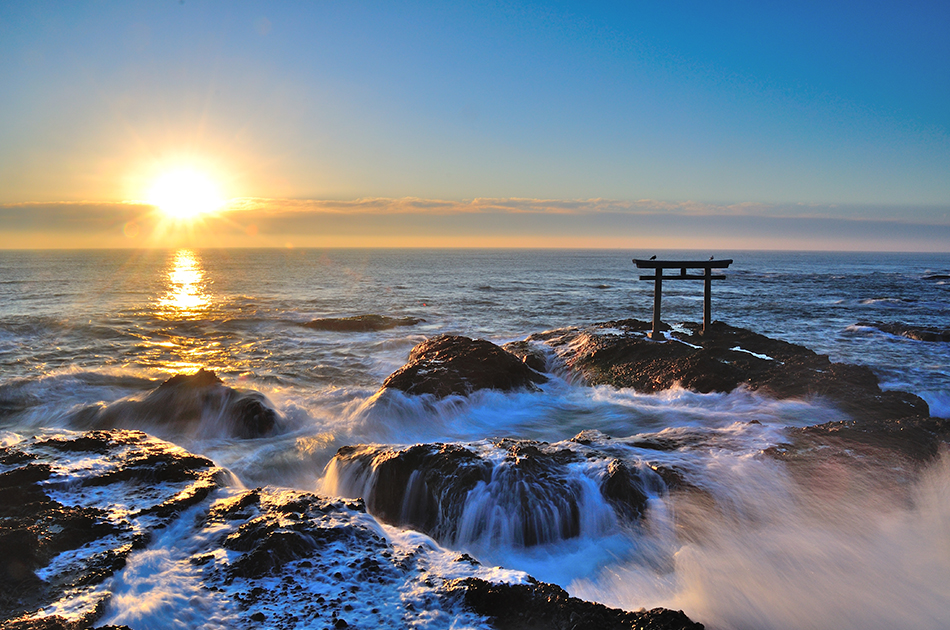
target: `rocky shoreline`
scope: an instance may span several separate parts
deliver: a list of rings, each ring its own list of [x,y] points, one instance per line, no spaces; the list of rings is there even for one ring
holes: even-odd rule
[[[449,553],[424,543],[409,548],[394,545],[365,510],[363,502],[329,499],[310,493],[272,488],[230,490],[228,475],[210,461],[137,431],[111,430],[38,440],[0,448],[0,620],[4,630],[79,630],[96,627],[112,596],[110,580],[187,510],[207,544],[182,560],[199,571],[201,589],[236,609],[238,627],[296,628],[302,620],[309,627],[320,619],[330,628],[392,627],[393,602],[381,600],[380,590],[392,590],[401,609],[394,614],[405,623],[436,608],[471,615],[470,622],[502,628],[640,628],[652,630],[697,630],[703,627],[680,613],[663,610],[627,612],[573,598],[557,586],[530,580],[510,584],[493,579],[495,570],[457,553],[452,574],[431,570],[428,555]],[[110,504],[106,490],[118,489],[126,499],[123,505]]]
[[[879,379],[865,366],[835,362],[802,346],[778,340],[716,321],[703,333],[700,325],[688,323],[674,329],[664,326],[667,342],[654,341],[646,335],[652,328],[651,322],[629,319],[533,334],[524,341],[494,347],[489,342],[450,335],[431,339],[414,348],[406,365],[388,378],[381,389],[394,388],[413,394],[429,394],[439,397],[468,394],[482,388],[503,390],[532,389],[546,380],[545,369],[561,369],[567,378],[594,385],[631,388],[639,392],[651,393],[678,387],[702,393],[731,392],[741,387],[777,399],[821,400],[841,410],[850,419],[789,432],[790,440],[827,436],[897,451],[914,460],[925,460],[936,454],[940,445],[950,437],[947,420],[931,417],[927,402],[911,393],[881,389]],[[547,365],[545,349],[553,353],[558,365]],[[504,365],[505,379],[498,379],[494,374]],[[524,364],[516,370],[510,367],[516,360]],[[436,383],[451,383],[442,388]]]
[[[430,543],[398,547],[376,521],[421,531],[444,545],[477,538],[490,516],[466,511],[465,499],[476,489],[493,497],[515,524],[510,544],[527,547],[584,535],[586,527],[634,527],[649,512],[651,501],[672,492],[697,492],[675,467],[646,462],[638,469],[611,455],[631,446],[659,451],[677,446],[646,441],[619,443],[593,430],[556,445],[529,440],[492,439],[479,442],[404,446],[356,445],[341,447],[328,468],[349,500],[275,488],[241,489],[211,461],[139,431],[118,428],[130,417],[178,430],[198,421],[200,410],[212,405],[237,440],[280,432],[281,418],[261,394],[231,389],[210,371],[174,378],[142,397],[76,411],[72,422],[81,433],[31,438],[0,448],[0,623],[3,629],[90,628],[100,621],[111,595],[108,584],[127,564],[187,511],[207,545],[189,551],[187,562],[198,574],[206,596],[234,609],[242,627],[296,628],[303,617],[336,628],[390,624],[395,619],[409,620],[426,609],[461,612],[496,628],[638,628],[667,630],[703,628],[680,612],[665,610],[626,612],[570,597],[562,588],[531,579],[505,582],[467,555],[457,553],[451,574],[429,571],[430,555],[447,553]],[[869,368],[833,362],[809,349],[716,322],[703,334],[697,324],[665,329],[665,344],[647,338],[650,322],[623,320],[535,334],[504,347],[459,336],[438,336],[414,347],[406,364],[385,380],[380,390],[437,398],[468,395],[480,389],[535,391],[556,374],[579,382],[653,392],[679,387],[705,393],[744,389],[778,399],[820,400],[840,410],[848,419],[786,431],[787,441],[763,454],[804,466],[833,452],[859,458],[867,447],[912,466],[931,459],[950,438],[950,420],[932,417],[925,401],[909,393],[884,390]],[[398,614],[372,605],[368,591],[385,587],[418,593],[416,600],[401,599]],[[415,322],[379,321],[319,321],[322,329],[356,331]],[[530,505],[551,507],[543,523],[532,516]],[[297,612],[272,605],[276,594]],[[114,503],[112,489],[121,492],[123,503]]]

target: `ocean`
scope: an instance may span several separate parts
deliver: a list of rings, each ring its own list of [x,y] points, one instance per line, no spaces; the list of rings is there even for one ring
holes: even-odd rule
[[[90,428],[76,425],[77,409],[141,398],[171,376],[212,369],[229,387],[259,392],[278,413],[280,429],[265,437],[237,440],[211,419],[201,418],[185,427],[130,417],[124,424],[203,456],[231,472],[235,488],[271,487],[350,496],[356,492],[329,464],[341,446],[361,445],[464,444],[490,451],[492,440],[507,438],[561,444],[584,430],[617,439],[688,433],[699,437],[669,451],[644,453],[632,447],[610,454],[636,466],[649,461],[674,466],[705,492],[705,500],[683,503],[659,492],[649,498],[651,509],[639,527],[621,527],[603,499],[589,498],[581,533],[528,545],[509,532],[497,497],[471,495],[466,527],[431,544],[447,553],[465,552],[485,566],[558,584],[575,596],[629,610],[660,606],[684,611],[708,628],[945,628],[950,626],[950,456],[944,453],[911,475],[890,482],[885,463],[864,462],[862,469],[829,471],[837,492],[818,492],[799,483],[781,461],[762,455],[787,429],[842,419],[842,413],[822,399],[776,401],[746,390],[708,395],[677,389],[651,394],[578,382],[550,353],[551,379],[537,391],[483,392],[440,400],[403,395],[377,396],[383,380],[405,363],[414,344],[445,332],[504,344],[539,332],[630,318],[651,320],[654,283],[640,280],[632,258],[734,259],[712,290],[712,318],[813,349],[837,361],[868,366],[886,389],[906,390],[926,400],[934,417],[950,417],[950,343],[915,340],[868,325],[900,323],[946,330],[950,321],[950,254],[828,253],[744,251],[267,249],[138,251],[0,251],[0,445],[11,446],[36,436],[62,435]],[[164,569],[146,564],[147,554],[181,557],[199,535],[183,517],[102,587],[112,590],[102,621],[146,627],[241,627],[226,607],[197,621],[185,611],[204,595],[195,580],[158,579]],[[662,320],[672,324],[702,320],[702,282],[665,283]],[[315,320],[363,315],[410,318],[418,323],[371,331],[321,330],[304,325]],[[446,614],[417,627],[467,627],[475,623]],[[385,526],[388,537],[418,541],[422,534]],[[135,593],[163,593],[150,608],[136,603]],[[578,466],[578,484],[595,473]]]

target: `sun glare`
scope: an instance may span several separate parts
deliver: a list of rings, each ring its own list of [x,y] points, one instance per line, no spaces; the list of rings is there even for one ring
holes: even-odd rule
[[[150,191],[148,201],[160,209],[165,215],[178,220],[192,220],[203,214],[215,211],[224,204],[216,184],[206,174],[190,169],[182,169],[164,173],[155,181]]]

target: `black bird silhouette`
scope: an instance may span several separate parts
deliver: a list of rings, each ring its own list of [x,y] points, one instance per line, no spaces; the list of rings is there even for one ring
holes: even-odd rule
[[[656,255],[652,255],[654,256],[651,256],[649,260],[654,260],[656,259]]]
[[[710,256],[709,260],[712,261],[714,258],[714,256]]]

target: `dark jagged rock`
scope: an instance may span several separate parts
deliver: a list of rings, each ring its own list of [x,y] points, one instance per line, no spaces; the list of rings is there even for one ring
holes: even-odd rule
[[[582,480],[570,468],[578,462],[602,460],[600,466],[590,466],[592,478],[621,521],[636,521],[646,512],[648,497],[664,493],[667,489],[659,474],[647,466],[635,468],[579,446],[552,445],[524,440],[502,439],[489,445],[421,444],[401,449],[370,446],[348,446],[340,449],[331,464],[344,494],[363,497],[371,514],[388,523],[414,528],[448,544],[461,544],[487,536],[499,525],[491,520],[501,513],[506,520],[503,529],[514,537],[508,543],[521,546],[532,546],[581,536],[581,512],[587,508]]]
[[[329,547],[334,543],[371,552],[380,550],[385,544],[376,534],[355,524],[351,527],[326,526],[327,516],[335,513],[348,519],[348,512],[364,513],[362,502],[344,502],[304,493],[287,493],[272,496],[260,488],[213,505],[208,517],[208,524],[224,521],[245,520],[235,531],[227,536],[222,543],[224,548],[242,553],[227,568],[228,575],[233,578],[255,579],[277,574],[289,563],[314,557],[329,551]]]
[[[219,471],[209,460],[184,453],[178,448],[135,431],[97,431],[70,438],[28,439],[12,447],[0,448],[0,463],[13,467],[0,475],[0,580],[0,619],[7,620],[3,628],[90,628],[109,594],[104,590],[95,598],[93,590],[125,565],[128,555],[146,544],[149,531],[166,523],[186,508],[204,499],[217,484]],[[39,609],[76,594],[84,591],[90,607],[71,619],[35,616]],[[116,508],[100,489],[121,482],[123,508]],[[42,569],[47,572],[43,580],[36,573]]]
[[[213,371],[201,369],[193,375],[180,374],[171,377],[141,399],[123,399],[107,405],[97,405],[84,408],[72,416],[72,423],[83,428],[147,428],[159,433],[178,434],[185,432],[220,434],[241,438],[255,438],[272,434],[277,427],[278,415],[260,392],[238,390],[225,386]]]
[[[373,314],[366,314],[351,317],[337,318],[319,318],[303,324],[304,327],[316,330],[338,332],[372,332],[392,329],[398,327],[409,327],[423,322],[426,320],[410,317],[396,318]]]
[[[900,336],[919,341],[932,342],[950,342],[950,329],[944,329],[915,326],[904,323],[897,322],[893,323],[883,323],[857,322],[858,326],[874,328],[887,333]]]
[[[221,471],[202,458],[136,431],[98,431],[75,436],[25,440],[12,447],[0,448],[0,489],[14,491],[26,500],[0,504],[0,557],[6,562],[0,582],[0,627],[27,630],[86,630],[101,622],[110,593],[108,578],[123,568],[130,554],[146,549],[151,533],[181,517],[195,532],[184,554],[205,590],[224,600],[234,627],[255,627],[260,624],[288,629],[308,627],[409,627],[439,611],[467,627],[484,624],[483,614],[493,614],[496,627],[505,628],[511,608],[499,604],[499,594],[523,598],[531,620],[548,621],[552,628],[611,622],[623,614],[642,623],[658,617],[661,611],[627,614],[569,598],[556,587],[534,583],[525,591],[483,581],[497,578],[498,568],[483,567],[469,556],[449,552],[418,536],[389,536],[365,510],[363,501],[332,499],[298,491],[274,488],[240,491],[217,483]],[[504,440],[497,445],[536,474],[585,461],[583,455],[537,443]],[[461,461],[469,461],[469,474],[485,465],[477,453],[458,453],[456,458],[445,457],[442,470],[451,473]],[[472,604],[466,604],[467,584],[441,576],[439,566],[454,559],[452,577],[472,576]],[[64,616],[43,616],[53,606],[70,609]],[[106,491],[114,483],[120,506]],[[127,630],[127,626],[101,626],[98,630]],[[438,468],[439,456],[419,452],[419,458],[434,457]],[[23,566],[10,571],[14,559]]]
[[[941,443],[950,442],[950,423],[945,419],[930,417],[916,416],[893,419],[870,418],[833,422],[790,430],[789,434],[797,442],[811,443],[818,439],[825,443],[829,439],[844,441],[848,444],[859,444],[877,449],[895,451],[916,459],[927,459],[938,454]]]
[[[223,381],[212,371],[201,368],[195,373],[190,375],[184,374],[177,374],[169,378],[161,384],[157,390],[158,392],[172,391],[178,389],[198,389],[223,385]]]
[[[682,611],[673,611],[665,609],[631,612],[613,608],[572,597],[563,589],[555,585],[536,581],[528,584],[514,584],[492,583],[476,578],[467,578],[455,581],[451,587],[461,592],[465,602],[473,611],[490,618],[497,630],[702,630],[704,625],[691,621]]]
[[[406,364],[387,378],[383,384],[383,388],[398,389],[412,395],[429,394],[439,397],[454,395],[464,396],[480,389],[493,389],[507,391],[518,389],[536,389],[537,384],[546,382],[547,378],[529,367],[516,356],[496,345],[484,340],[475,340],[460,336],[443,335],[424,341],[413,348]]]
[[[355,473],[349,485],[352,493],[363,497],[370,513],[387,523],[408,526],[444,539],[452,536],[463,508],[466,494],[480,482],[487,483],[491,477],[491,465],[469,449],[457,444],[418,444],[402,450],[380,450],[374,447],[350,446],[340,448],[334,459],[334,464],[341,470],[351,469],[348,475]]]
[[[525,365],[534,370],[540,373],[547,371],[547,359],[544,353],[539,349],[526,340],[505,343],[502,348],[508,352],[520,358]]]
[[[469,556],[460,553],[455,560],[470,577],[447,580],[431,572],[426,547],[398,548],[383,536],[360,502],[334,500],[303,492],[260,488],[214,502],[204,522],[209,540],[228,548],[229,554],[202,553],[192,557],[192,563],[201,573],[204,584],[213,590],[224,586],[239,593],[242,627],[252,627],[262,619],[275,627],[350,627],[353,620],[345,621],[345,614],[361,607],[359,627],[412,626],[414,619],[448,605],[454,616],[473,615],[458,625],[482,625],[487,615],[495,628],[644,628],[654,630],[697,630],[703,626],[690,622],[682,613],[662,610],[629,613],[573,598],[557,586],[533,581],[520,585],[498,584],[482,580],[481,566]],[[375,585],[383,585],[382,593],[397,593],[397,602],[376,600],[371,593]],[[382,608],[402,609],[402,619],[374,618]],[[318,598],[305,589],[307,584],[317,584]],[[407,593],[426,592],[415,603]],[[305,621],[289,615],[302,612]],[[281,600],[272,601],[279,588]],[[394,583],[406,585],[393,590]],[[445,553],[432,547],[428,551]]]
[[[741,386],[777,398],[821,399],[832,403],[851,417],[851,421],[811,427],[805,431],[813,434],[834,433],[837,437],[890,445],[913,458],[927,458],[936,453],[940,442],[950,436],[950,429],[945,421],[931,418],[927,402],[907,392],[881,390],[878,379],[870,369],[863,366],[833,362],[805,347],[774,339],[715,321],[703,335],[698,324],[685,324],[686,332],[669,332],[670,341],[661,343],[650,340],[644,334],[652,326],[636,319],[599,324],[583,330],[572,329],[533,335],[528,340],[542,340],[552,345],[569,367],[591,384],[606,384],[649,392],[664,390],[677,385],[700,392],[729,392]],[[644,443],[643,447],[663,449],[663,444],[651,445]]]
[[[601,492],[619,512],[623,513],[630,520],[639,519],[645,511],[648,498],[644,490],[646,483],[642,476],[642,471],[635,471],[623,462],[615,459],[609,464],[606,476],[601,486]]]

